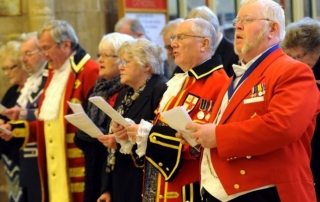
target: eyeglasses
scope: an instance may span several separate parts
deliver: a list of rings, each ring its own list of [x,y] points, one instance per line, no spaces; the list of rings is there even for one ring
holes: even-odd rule
[[[233,27],[234,26],[239,22],[240,22],[245,25],[246,24],[259,20],[262,20],[271,21],[270,19],[266,18],[257,18],[250,16],[245,16],[241,17],[235,18],[232,22]]]
[[[119,56],[110,54],[106,54],[102,53],[104,54],[97,54],[97,58],[98,58],[102,57],[103,59],[110,58],[119,58],[117,57]]]
[[[49,51],[53,49],[53,47],[57,46],[58,45],[60,44],[58,43],[56,43],[56,44],[46,49],[40,49],[41,53],[45,55],[48,55]]]
[[[37,50],[29,51],[27,51],[21,54],[22,57],[29,57],[36,53],[40,52],[40,51],[38,48]]]
[[[122,66],[126,67],[128,62],[130,61],[120,60],[118,60],[117,62],[118,66],[122,65]]]
[[[170,41],[172,42],[176,39],[180,42],[181,41],[187,37],[191,37],[202,38],[206,38],[203,36],[190,35],[186,34],[176,34],[178,35],[174,35],[170,37]]]
[[[9,67],[4,67],[1,69],[5,72],[10,71],[19,65],[15,64],[13,66]]]

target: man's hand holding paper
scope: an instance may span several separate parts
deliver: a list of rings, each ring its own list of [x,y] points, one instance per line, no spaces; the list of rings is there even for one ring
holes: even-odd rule
[[[183,106],[179,106],[181,107],[176,107],[172,109],[161,113],[161,115],[165,120],[168,125],[172,128],[181,133],[183,138],[193,147],[194,147],[198,144],[195,140],[190,137],[190,135],[192,132],[192,130],[190,130],[186,129],[186,125],[192,123],[192,120],[186,110]]]
[[[187,143],[194,147],[200,145],[205,148],[215,148],[216,144],[215,129],[216,125],[212,123],[206,124],[200,124],[192,122],[191,118],[183,106],[177,107],[160,114],[166,121],[169,126],[174,129],[178,131],[176,137],[182,138],[181,143]]]
[[[190,138],[194,139],[198,145],[200,145],[204,148],[214,148],[217,146],[216,143],[216,138],[215,131],[216,125],[212,123],[202,124],[194,123],[194,122],[186,125],[186,130],[189,130],[194,131],[190,133]]]

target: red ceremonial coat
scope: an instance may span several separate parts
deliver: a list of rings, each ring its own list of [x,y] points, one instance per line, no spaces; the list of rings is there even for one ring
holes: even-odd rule
[[[148,189],[153,181],[152,176],[148,176],[150,164],[146,166],[144,185],[144,197],[143,201],[162,201],[167,202],[196,201],[195,197],[200,198],[199,179],[200,179],[199,160],[192,152],[188,145],[182,145],[179,138],[175,138],[175,131],[167,126],[157,126],[159,121],[166,122],[158,115],[155,121],[155,125],[150,133],[146,154],[146,158],[159,172],[156,182],[156,195],[152,196],[153,191]],[[192,120],[199,123],[207,123],[206,118],[197,114],[202,110],[205,116],[210,114],[209,104],[211,100],[213,105],[216,100],[222,86],[226,83],[228,78],[222,67],[220,56],[213,56],[211,59],[188,71],[189,76],[185,81],[179,93],[167,103],[164,109],[166,111],[178,106],[185,106]]]
[[[217,148],[211,149],[211,160],[215,170],[224,188],[229,195],[269,185],[275,185],[281,200],[285,202],[300,201],[316,201],[315,193],[310,165],[311,149],[310,145],[315,125],[316,112],[318,108],[318,92],[313,74],[308,66],[290,58],[279,48],[265,58],[242,84],[232,98],[226,108],[216,129]],[[227,91],[231,80],[222,88],[213,111],[214,116],[210,117],[212,123],[220,107],[223,97]],[[265,95],[256,95],[256,100],[252,99],[252,88],[260,85],[265,87]]]
[[[97,63],[79,46],[76,55],[70,57],[72,70],[68,79],[64,96],[63,114],[66,115],[72,112],[71,111],[68,106],[67,101],[79,103],[84,103],[88,93],[93,86],[98,77],[99,67]],[[12,123],[13,129],[13,136],[19,138],[19,137],[24,139],[23,147],[28,142],[37,141],[38,149],[38,162],[40,174],[43,200],[43,202],[48,202],[47,166],[46,157],[46,146],[44,134],[44,122],[39,120],[31,122],[23,122],[22,126],[21,121],[15,122],[19,124]],[[78,158],[67,158],[67,154],[65,155],[68,168],[75,168],[84,167],[84,160],[83,156]],[[49,85],[53,76],[53,70],[49,68],[49,74],[44,90],[39,103],[39,108],[40,110],[45,96],[45,92]],[[65,134],[75,133],[76,128],[65,120],[64,121]],[[71,195],[73,201],[79,201],[83,200],[83,192],[76,192]],[[84,176],[80,177],[70,177],[70,183],[84,183]],[[66,151],[68,149],[77,148],[73,142],[67,141],[65,136],[66,146]],[[24,127],[24,131],[20,129]]]

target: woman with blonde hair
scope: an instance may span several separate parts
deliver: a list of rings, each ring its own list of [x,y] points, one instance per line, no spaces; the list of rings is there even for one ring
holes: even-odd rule
[[[21,60],[20,62],[20,42],[16,41],[9,41],[6,45],[2,46],[0,50],[0,66],[4,74],[8,79],[11,86],[6,92],[4,96],[1,101],[1,104],[7,108],[10,108],[16,105],[16,101],[20,95],[20,91],[22,88],[29,74],[24,70]],[[20,188],[19,171],[19,150],[15,149],[11,149],[7,142],[1,139],[0,140],[0,150],[1,158],[4,164],[6,172],[6,179],[8,188],[9,202],[20,202],[23,198],[23,194],[21,186]],[[10,120],[8,118],[0,114],[0,124],[4,124]]]
[[[124,117],[129,118],[131,123],[140,123],[140,121],[152,121],[155,115],[153,111],[157,108],[163,94],[167,87],[166,84],[167,79],[163,75],[164,72],[163,67],[162,48],[151,42],[145,39],[137,39],[133,41],[128,41],[123,44],[118,51],[119,61],[118,61],[120,73],[120,82],[128,86],[125,90],[121,92],[117,98],[116,103],[114,108]],[[137,145],[134,140],[127,139],[123,140],[121,136],[117,136],[111,134],[112,128],[117,127],[118,123],[112,122],[109,128],[109,134],[97,137],[108,149],[107,165],[104,179],[106,183],[103,189],[103,193],[97,201],[114,202],[134,201],[137,202],[142,201],[142,190],[144,162],[144,156],[140,156],[137,149]]]

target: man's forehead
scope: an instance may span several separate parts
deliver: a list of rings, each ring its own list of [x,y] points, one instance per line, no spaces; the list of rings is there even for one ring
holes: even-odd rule
[[[45,32],[40,36],[38,41],[39,45],[45,45],[55,43],[55,42],[52,37],[50,33],[51,32]]]
[[[175,31],[175,34],[178,34],[187,33],[191,31],[191,23],[183,23],[185,24],[180,24]]]

